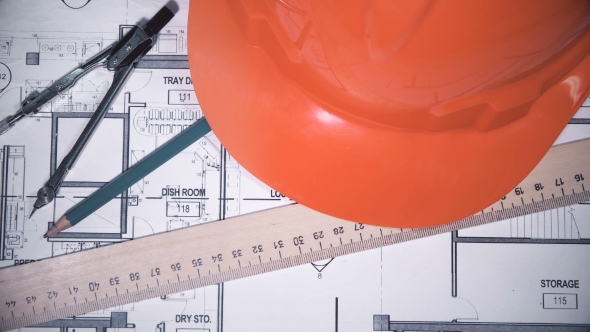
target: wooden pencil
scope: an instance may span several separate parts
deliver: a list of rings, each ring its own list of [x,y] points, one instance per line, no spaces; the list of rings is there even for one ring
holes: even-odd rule
[[[44,236],[47,237],[58,233],[76,224],[97,210],[119,194],[126,190],[141,179],[153,171],[211,131],[211,129],[205,118],[202,118],[189,127],[156,149],[127,170],[116,177],[107,184],[102,187],[67,211],[48,231]]]

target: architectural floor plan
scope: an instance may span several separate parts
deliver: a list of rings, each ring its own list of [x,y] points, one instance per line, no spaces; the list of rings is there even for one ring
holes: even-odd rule
[[[590,331],[590,204],[579,204],[482,226],[212,286],[21,329],[25,331],[178,331],[384,331],[403,330],[488,331],[519,326],[522,331]],[[187,21],[189,0],[178,0],[180,11],[160,33],[152,50],[142,59],[71,172],[67,176],[56,199],[29,218],[37,193],[66,155],[112,82],[112,74],[102,68],[94,71],[46,105],[36,115],[26,118],[0,137],[0,267],[16,265],[252,212],[293,203],[290,199],[260,182],[237,163],[213,133],[206,136],[80,223],[55,238],[43,239],[43,234],[68,209],[204,115],[191,84],[187,58]],[[40,90],[117,40],[133,25],[152,16],[166,1],[122,0],[1,0],[0,5],[0,119],[13,114],[25,97]],[[562,133],[557,143],[590,137],[590,99]]]

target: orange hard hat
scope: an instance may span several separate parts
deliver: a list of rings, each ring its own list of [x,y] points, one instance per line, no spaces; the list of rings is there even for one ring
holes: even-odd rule
[[[249,171],[272,188],[313,209],[347,220],[392,227],[421,227],[451,222],[485,209],[515,187],[541,159],[590,92],[590,0],[506,0],[406,1],[372,0],[345,1],[331,0],[200,0],[190,2],[188,41],[189,61],[195,90],[206,118],[224,146]]]

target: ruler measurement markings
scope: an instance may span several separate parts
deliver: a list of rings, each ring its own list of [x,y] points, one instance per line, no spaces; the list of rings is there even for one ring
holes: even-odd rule
[[[114,287],[116,296],[108,297],[108,290],[105,298],[98,299],[95,292],[95,300],[90,301],[86,298],[86,305],[78,304],[74,295],[87,296],[92,292],[86,287],[75,286],[63,284],[56,288],[50,283],[46,283],[44,278],[40,277],[35,280],[19,281],[4,277],[5,272],[13,269],[0,270],[0,280],[6,281],[16,285],[23,284],[51,285],[59,295],[64,294],[72,296],[74,303],[69,306],[65,301],[63,310],[56,307],[56,303],[54,300],[54,309],[50,309],[42,314],[34,311],[34,308],[28,310],[23,305],[24,301],[19,301],[19,292],[11,291],[5,296],[2,288],[1,296],[3,300],[11,297],[16,298],[16,305],[12,308],[11,313],[17,312],[25,317],[28,325],[62,317],[66,314],[70,316],[80,314],[91,309],[96,310],[153,297],[155,293],[162,294],[176,292],[230,280],[249,275],[253,275],[286,267],[298,265],[313,261],[339,256],[345,254],[378,247],[408,240],[441,233],[454,229],[469,227],[489,222],[543,210],[548,208],[569,205],[590,199],[590,192],[586,192],[583,182],[580,185],[583,191],[577,194],[572,186],[572,195],[565,195],[564,188],[575,182],[566,180],[564,186],[559,188],[562,192],[562,196],[556,198],[554,189],[551,193],[554,199],[545,200],[543,192],[535,192],[534,187],[522,185],[527,195],[531,195],[531,204],[522,204],[512,209],[499,211],[493,211],[467,218],[459,222],[426,229],[408,229],[403,233],[398,229],[391,229],[389,234],[384,236],[382,228],[368,226],[362,231],[368,233],[369,237],[365,236],[365,240],[362,240],[362,233],[359,233],[360,241],[354,241],[352,237],[346,237],[352,241],[343,245],[342,235],[328,231],[341,226],[344,231],[344,235],[348,234],[352,236],[357,224],[349,223],[343,223],[335,219],[321,222],[326,222],[325,235],[331,234],[339,239],[341,245],[334,245],[330,242],[330,248],[324,248],[320,242],[320,250],[313,251],[313,243],[306,238],[303,247],[310,247],[310,252],[304,254],[300,246],[290,245],[288,240],[282,249],[290,253],[286,256],[277,248],[279,258],[277,262],[272,260],[273,251],[265,251],[258,255],[259,263],[252,267],[250,260],[255,256],[248,250],[245,258],[249,260],[249,266],[231,270],[227,261],[221,261],[217,264],[219,272],[212,274],[209,269],[209,276],[201,277],[199,269],[196,269],[200,278],[178,281],[161,286],[157,278],[158,288],[150,288],[149,284],[145,289],[139,289],[136,282],[136,290],[130,293],[127,287],[127,294],[119,294],[117,287]],[[149,247],[154,248],[152,242],[144,242],[138,240],[115,245],[115,250],[104,251],[107,247],[96,250],[77,253],[74,257],[79,264],[66,264],[70,259],[59,257],[30,264],[36,268],[41,264],[45,266],[52,266],[57,269],[69,271],[68,280],[87,280],[77,285],[82,285],[97,282],[102,287],[109,287],[107,275],[121,275],[120,267],[111,268],[106,272],[99,271],[96,275],[103,275],[106,279],[93,277],[94,273],[89,273],[83,268],[75,268],[89,262],[86,256],[90,253],[90,263],[106,257],[117,257],[121,251],[141,254],[151,257]],[[227,238],[227,234],[242,234],[241,229],[237,223],[230,223],[231,219],[214,226],[216,232],[225,238],[224,242],[235,244],[245,244],[243,239],[235,235]],[[297,233],[302,234],[303,230],[317,228],[318,222],[311,222],[307,220],[301,227],[294,230],[290,227],[285,227],[286,231],[278,235],[274,233],[273,237],[292,238],[290,234]],[[2,321],[0,329],[22,327],[26,320],[9,320],[5,313],[1,313]],[[38,305],[50,304],[53,300],[47,299],[46,292],[41,290],[42,286],[29,289],[32,295],[43,301]],[[207,252],[197,245],[179,242],[172,246],[182,248],[181,253],[192,252]],[[141,261],[130,263],[128,268],[136,271],[130,273],[139,272],[139,276],[149,275],[150,269],[142,265]],[[166,255],[160,255],[148,263],[153,266],[165,266],[170,263],[171,258]],[[175,263],[180,262],[184,268],[186,263],[193,260],[190,254],[182,254]],[[265,248],[272,248],[271,244],[275,245],[266,234],[260,239],[267,239],[258,241]],[[506,200],[512,201],[516,198],[520,198],[523,203],[522,197],[517,197],[513,191],[506,196]],[[294,214],[300,213],[303,208],[299,206],[290,206]],[[293,221],[288,220],[281,222],[273,222],[272,225],[290,225]],[[124,277],[121,281],[121,286],[129,285],[132,281]],[[168,276],[173,272],[166,269],[162,273],[164,277]],[[262,255],[269,256],[269,261],[262,262]],[[541,201],[535,202],[534,195],[540,195]],[[588,169],[583,169],[576,174],[588,173]],[[535,182],[542,183],[548,181],[541,178]],[[170,243],[170,237],[167,241],[162,237],[162,243]],[[372,237],[372,233],[381,234],[378,238]],[[223,250],[219,250],[223,255],[228,253]],[[206,234],[201,234],[201,238],[207,238]],[[121,246],[131,243],[135,244],[125,247]],[[295,247],[300,251],[298,256]],[[8,308],[2,307],[4,312]],[[504,205],[501,200],[499,205]],[[234,228],[240,228],[237,232]],[[24,269],[26,271],[26,265],[23,265]],[[585,165],[590,165],[587,161]],[[76,292],[71,291],[76,288]],[[209,227],[209,231],[213,228]]]

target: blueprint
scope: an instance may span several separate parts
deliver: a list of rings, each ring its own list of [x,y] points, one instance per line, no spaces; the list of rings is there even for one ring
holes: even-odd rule
[[[381,331],[396,330],[493,331],[498,329],[529,331],[590,331],[590,204],[580,204],[454,232],[180,293],[20,329],[24,331],[154,331],[158,332],[223,331]],[[112,82],[112,74],[102,68],[95,70],[43,107],[38,114],[22,120],[0,138],[0,197],[4,201],[0,213],[0,267],[16,265],[257,211],[294,202],[256,179],[231,156],[214,134],[208,134],[85,220],[55,238],[46,239],[42,236],[65,211],[203,116],[193,88],[187,60],[187,40],[188,0],[177,0],[180,10],[159,35],[153,48],[140,62],[73,169],[68,174],[55,200],[29,218],[37,193],[68,152]],[[151,17],[167,0],[0,0],[0,120],[14,113],[26,96],[40,90],[119,39],[132,26]],[[590,137],[590,100],[586,101],[556,143]]]

